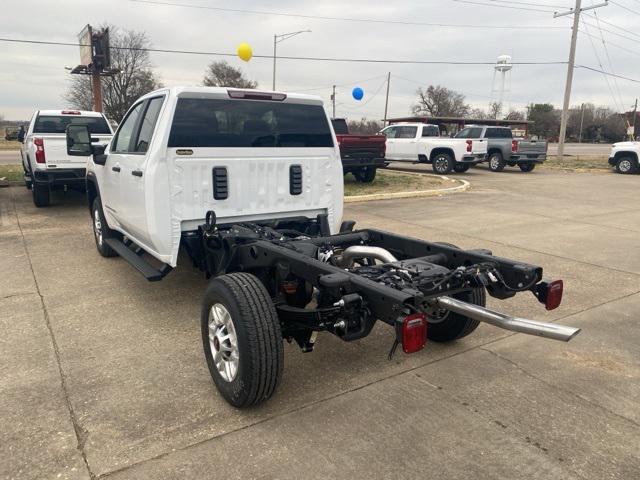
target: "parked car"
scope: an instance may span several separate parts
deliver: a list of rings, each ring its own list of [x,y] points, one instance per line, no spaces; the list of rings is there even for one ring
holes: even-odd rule
[[[14,141],[18,140],[18,135],[20,128],[18,127],[6,127],[5,130],[5,135],[4,137],[6,141]]]
[[[524,172],[532,172],[538,163],[543,163],[546,159],[548,142],[513,138],[512,130],[508,127],[473,125],[462,129],[455,138],[482,138],[487,140],[489,168],[496,173],[504,170],[505,166],[517,166]]]
[[[67,154],[90,157],[87,168],[87,192],[97,251],[104,257],[121,256],[151,281],[162,280],[177,264],[181,248],[210,281],[203,298],[200,323],[205,357],[213,381],[228,403],[240,408],[258,404],[273,396],[283,372],[283,339],[297,343],[305,353],[313,350],[319,331],[332,334],[347,342],[367,337],[378,320],[392,326],[391,356],[399,344],[406,354],[421,350],[428,339],[444,343],[468,335],[483,321],[511,330],[567,341],[580,329],[507,316],[484,308],[486,292],[498,299],[510,298],[518,292],[530,292],[549,309],[557,308],[562,298],[562,281],[544,282],[541,267],[493,256],[488,250],[467,250],[373,229],[353,231],[354,221],[343,221],[343,171],[332,128],[319,96],[208,87],[176,87],[154,91],[133,103],[109,146],[93,144],[87,126],[72,124],[67,127]]]
[[[346,120],[337,118],[331,120],[340,151],[344,174],[352,173],[357,181],[367,183],[371,182],[375,179],[377,168],[385,167],[387,163],[385,160],[385,144],[386,140],[383,135],[368,135],[350,134]]]
[[[629,141],[623,142],[614,143],[611,150],[608,161],[610,165],[614,167],[617,173],[627,174],[638,173],[640,170],[640,166],[638,158],[640,151],[640,142],[636,141]]]
[[[426,163],[431,163],[434,171],[439,174],[447,174],[453,172],[465,172],[472,166],[485,161],[487,156],[487,141],[480,138],[453,138],[441,137],[438,125],[418,123],[398,123],[387,127],[380,132],[386,136],[386,159],[396,161],[406,161]]]
[[[81,125],[86,126],[91,134],[91,142],[106,144],[111,140],[113,133],[105,116],[100,113],[89,111],[65,110],[40,110],[35,112],[29,124],[21,150],[21,154],[26,188],[32,190],[34,204],[38,207],[48,206],[50,202],[50,191],[57,189],[71,189],[84,190],[86,184],[85,177],[88,154],[81,158],[67,154],[66,145],[66,128],[70,125]]]

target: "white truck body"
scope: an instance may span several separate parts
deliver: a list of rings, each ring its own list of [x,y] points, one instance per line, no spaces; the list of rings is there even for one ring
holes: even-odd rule
[[[343,171],[336,139],[319,97],[304,95],[204,87],[176,87],[155,91],[141,98],[132,106],[105,152],[106,160],[103,166],[89,160],[87,175],[95,178],[108,226],[129,238],[161,262],[176,266],[182,233],[195,230],[205,221],[206,211],[214,210],[219,224],[297,217],[313,218],[322,213],[328,214],[332,234],[340,228],[343,208]],[[326,123],[326,140],[323,146],[308,146],[291,135],[279,134],[278,146],[241,145],[243,136],[252,135],[256,142],[274,142],[272,131],[282,131],[285,125],[273,127],[274,119],[291,120],[291,116],[298,116],[301,126],[289,125],[302,131],[307,108],[287,107],[293,105],[308,106]],[[136,111],[142,119],[143,128],[149,128],[146,152],[125,151],[120,145],[128,142]],[[214,199],[214,168],[226,168],[226,199]],[[294,195],[290,194],[292,166],[300,166],[302,174],[302,192]],[[175,112],[181,99],[186,106],[193,99],[194,112]],[[246,102],[247,117],[243,119],[236,118],[239,105],[235,102]],[[213,117],[207,106],[208,100],[221,101]],[[270,108],[289,108],[289,119],[280,116]],[[251,116],[252,105],[259,105],[264,114],[261,118]],[[139,146],[140,126],[131,139],[132,144]],[[234,108],[225,108],[225,103],[234,102]],[[181,134],[172,134],[172,128],[179,128]],[[212,143],[225,146],[208,146],[208,137]],[[152,103],[155,113],[149,115]]]
[[[482,162],[486,159],[487,149],[487,141],[479,138],[469,139],[463,139],[440,137],[438,127],[434,125],[419,123],[407,123],[392,124],[381,131],[387,138],[386,153],[385,157],[389,160],[432,163],[435,155],[439,152],[447,151],[455,163],[468,163],[473,164]]]
[[[628,141],[624,142],[618,142],[613,144],[608,161],[611,166],[614,166],[618,173],[628,174],[640,172],[640,165],[639,161],[640,155],[640,142],[636,141]]]

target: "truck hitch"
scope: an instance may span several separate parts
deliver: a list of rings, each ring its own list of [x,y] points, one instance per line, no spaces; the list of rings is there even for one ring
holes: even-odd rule
[[[511,331],[567,342],[577,335],[582,329],[573,327],[515,317],[491,310],[481,306],[464,302],[448,296],[436,297],[432,302],[433,306],[441,309],[457,313],[479,321],[487,323]]]

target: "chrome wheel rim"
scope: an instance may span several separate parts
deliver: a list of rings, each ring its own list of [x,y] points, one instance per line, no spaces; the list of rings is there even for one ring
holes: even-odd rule
[[[499,162],[497,157],[493,156],[490,161],[490,165],[493,169],[497,169],[499,165]]]
[[[443,157],[437,157],[436,160],[436,169],[441,172],[446,170],[448,162],[447,163],[447,158]]]
[[[235,378],[237,374],[239,363],[239,354],[237,337],[234,325],[230,314],[225,306],[219,303],[215,303],[210,310],[208,320],[209,338],[210,348],[214,364],[221,377],[227,382],[232,382]]]
[[[95,209],[94,212],[94,220],[93,224],[94,230],[94,234],[97,242],[99,246],[102,246],[103,241],[103,237],[101,221],[99,213],[97,209]]]
[[[626,173],[630,171],[631,169],[631,163],[630,161],[625,159],[625,160],[620,161],[619,166],[620,171],[624,173]]]

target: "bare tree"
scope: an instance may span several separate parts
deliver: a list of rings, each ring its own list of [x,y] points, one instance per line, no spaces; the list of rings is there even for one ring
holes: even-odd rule
[[[374,120],[369,120],[365,118],[361,118],[360,120],[352,120],[348,121],[348,128],[350,133],[353,134],[369,135],[377,133],[384,128],[382,122]]]
[[[493,119],[497,119],[501,116],[503,105],[499,102],[494,101],[490,103],[489,108],[489,118]]]
[[[508,114],[504,117],[508,120],[520,120],[524,121],[525,119],[525,115],[523,112],[516,110],[510,110]]]
[[[245,78],[241,70],[234,67],[223,60],[221,61],[213,61],[207,68],[203,81],[204,86],[230,87],[237,88],[244,88],[253,89],[257,87],[257,82]]]
[[[484,119],[488,118],[488,115],[486,111],[480,108],[472,108],[468,113],[468,117],[474,119]]]
[[[465,116],[469,112],[470,108],[465,102],[465,97],[460,93],[446,88],[446,87],[430,85],[426,90],[419,88],[416,92],[418,96],[418,102],[412,108],[413,113],[417,115],[444,116],[461,117]]]
[[[119,122],[136,99],[145,94],[163,86],[153,69],[148,50],[151,46],[145,32],[130,30],[120,30],[116,27],[109,26],[111,53],[111,67],[120,70],[117,75],[102,78],[102,86],[104,111],[108,118]],[[92,110],[93,100],[90,76],[73,75],[68,89],[63,98],[73,107],[88,110]]]

